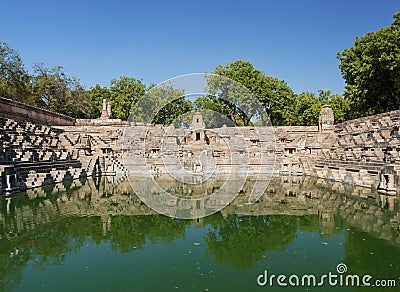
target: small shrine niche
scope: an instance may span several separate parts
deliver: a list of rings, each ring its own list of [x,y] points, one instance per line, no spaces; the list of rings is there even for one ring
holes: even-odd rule
[[[203,118],[200,112],[195,112],[193,116],[191,128],[194,130],[199,129],[205,129],[205,123],[203,122]]]
[[[111,106],[110,102],[107,102],[106,99],[103,99],[102,111],[100,119],[106,119],[104,120],[111,119],[112,119],[112,115]]]
[[[319,115],[319,132],[326,132],[333,131],[334,129],[334,116],[333,111],[329,105],[323,105]]]
[[[192,130],[192,141],[195,142],[204,142],[205,140],[205,135],[204,131],[205,129],[205,123],[203,122],[203,118],[201,114],[202,113],[196,112],[193,116],[191,128]]]

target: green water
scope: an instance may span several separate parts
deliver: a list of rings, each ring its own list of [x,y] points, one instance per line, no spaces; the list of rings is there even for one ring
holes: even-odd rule
[[[99,178],[72,182],[33,190],[0,200],[0,291],[263,291],[270,290],[327,291],[398,291],[400,284],[400,241],[398,200],[368,190],[310,178],[297,178],[279,177],[273,179],[265,194],[254,205],[243,204],[246,194],[242,194],[222,211],[199,220],[179,220],[157,214],[141,202],[132,191],[127,180],[122,178]],[[296,275],[313,274],[319,277],[330,272],[337,274],[336,268],[339,263],[345,263],[348,269],[346,274],[369,275],[373,276],[372,284],[377,279],[396,279],[397,288],[355,287],[340,285],[332,287],[326,283],[321,287],[279,287],[277,283],[260,287],[257,283],[257,277],[266,270],[271,274]]]

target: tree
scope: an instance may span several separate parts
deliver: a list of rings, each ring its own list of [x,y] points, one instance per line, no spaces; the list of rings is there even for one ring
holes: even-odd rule
[[[217,66],[213,73],[228,78],[214,78],[211,75],[208,82],[210,93],[217,96],[220,104],[222,102],[225,109],[228,113],[230,118],[238,125],[248,126],[253,116],[258,114],[263,109],[259,109],[258,107],[264,96],[262,92],[263,89],[262,84],[263,71],[256,70],[250,62],[241,61],[229,62],[224,68],[222,65]],[[231,82],[232,80],[236,82]]]
[[[126,121],[130,113],[132,107],[144,94],[145,90],[145,86],[142,81],[132,77],[122,76],[118,79],[112,79],[110,85],[110,89],[111,94],[109,98],[111,103],[112,109],[112,113],[113,117],[118,118]],[[104,91],[106,95],[108,94]]]
[[[295,104],[295,110],[294,110],[296,122],[295,124],[300,126],[313,125],[318,125],[319,113],[322,107],[321,102],[315,94],[310,92],[303,92],[297,95],[296,94]]]
[[[352,118],[356,118],[351,108],[351,102],[349,99],[337,94],[332,94],[330,90],[319,90],[319,101],[321,102],[321,106],[325,105],[325,104],[329,105],[332,109],[334,114],[335,122],[336,123],[340,123],[344,121]]]
[[[346,82],[345,93],[345,97],[350,99],[354,106],[356,116],[363,116],[399,109],[400,103],[400,11],[394,15],[394,22],[390,25],[375,32],[370,32],[360,38],[357,37],[352,48],[346,49],[342,52],[339,52],[337,56],[340,61],[339,67]]]
[[[265,94],[265,105],[268,113],[273,125],[280,126],[287,126],[294,125],[295,123],[294,107],[295,95],[291,88],[286,84],[286,82],[277,78],[266,76],[264,80],[266,89]]]
[[[311,92],[304,92],[297,94],[295,99],[294,106],[295,125],[303,126],[308,125],[318,125],[318,120],[320,111],[323,105],[328,105],[332,108],[334,115],[335,119],[335,123],[339,123],[349,118],[351,113],[350,100],[336,94],[332,94],[331,90],[319,90],[317,95]]]
[[[294,94],[284,81],[265,75],[263,71],[255,69],[251,62],[242,61],[229,62],[226,66],[219,65],[212,73],[226,77],[239,83],[250,91],[254,95],[250,97],[248,93],[226,81],[211,82],[210,91],[212,95],[216,96],[218,100],[211,98],[201,101],[214,108],[218,108],[234,122],[238,125],[242,125],[246,126],[250,124],[253,117],[261,114],[263,110],[267,111],[274,125],[289,125],[293,123],[293,118],[290,114],[293,110]],[[254,96],[258,102],[258,104],[254,102]],[[258,108],[259,103],[264,108]],[[214,103],[213,107],[210,103]]]
[[[93,104],[92,115],[93,118],[98,118],[101,116],[103,103],[103,99],[110,100],[111,100],[111,94],[110,90],[106,87],[102,87],[98,84],[96,84],[94,88],[93,86],[89,91],[90,98]]]
[[[178,119],[186,113],[191,111],[192,109],[192,105],[191,101],[187,100],[186,100],[184,96],[182,96],[172,101],[174,102],[167,103],[158,113],[154,119],[153,123],[160,124],[169,125],[175,122],[180,120]]]
[[[20,54],[3,41],[0,41],[0,96],[23,102],[29,103],[35,105],[34,99],[33,101],[30,96],[29,79],[30,81],[29,74],[25,71]]]
[[[138,122],[162,124],[168,125],[177,121],[180,122],[179,118],[186,113],[192,110],[192,103],[188,100],[186,100],[183,90],[174,88],[174,87],[168,84],[162,84],[154,87],[154,84],[150,84],[149,88],[146,93],[135,105],[132,110],[130,120],[133,122]]]
[[[205,122],[207,128],[218,128],[224,125],[231,126],[235,125],[230,115],[231,115],[230,109],[226,102],[216,97],[211,95],[205,96],[200,96],[195,99],[193,103],[194,110],[201,113]],[[191,124],[191,118],[189,122]]]
[[[34,74],[32,78],[32,92],[38,104],[37,105],[46,109],[77,118],[86,118],[91,116],[92,110],[92,105],[89,93],[84,90],[84,89],[76,78],[67,76],[62,67],[58,66],[51,68],[47,68],[41,63],[34,65]]]

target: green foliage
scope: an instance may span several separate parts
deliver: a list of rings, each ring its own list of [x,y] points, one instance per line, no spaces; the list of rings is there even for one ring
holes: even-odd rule
[[[29,79],[29,75],[25,70],[23,65],[22,60],[18,52],[16,51],[3,41],[0,41],[0,96],[11,99],[24,102],[31,101],[28,103],[34,104],[30,97]]]
[[[152,244],[163,243],[168,243],[178,238],[184,238],[186,228],[192,223],[187,220],[183,220],[173,219],[166,216],[157,214],[158,215],[138,216],[115,216],[112,221],[113,227],[110,232],[111,249],[123,253],[132,252],[143,247],[147,241]]]
[[[222,78],[211,75],[208,79],[209,92],[213,95],[218,97],[219,101],[217,104],[223,104],[221,109],[228,113],[228,117],[238,125],[242,125],[246,126],[250,124],[251,119],[262,111],[262,108],[259,108],[260,102],[263,96],[262,87],[262,82],[263,72],[255,69],[250,62],[240,61],[230,62],[223,68],[221,64],[215,69],[213,73],[228,78]],[[235,81],[237,82],[231,82],[231,80]]]
[[[191,101],[187,100],[186,100],[183,96],[179,98],[170,103],[163,107],[161,111],[157,114],[154,120],[154,123],[159,124],[169,125],[173,123],[186,113],[191,111],[193,106],[192,105]]]
[[[296,96],[294,114],[295,112],[296,125],[303,125],[301,126],[310,125],[318,125],[319,113],[322,107],[321,103],[317,96],[313,93],[307,92],[302,92]]]
[[[349,99],[337,94],[331,94],[330,90],[325,91],[323,90],[319,90],[319,99],[321,102],[321,106],[325,104],[328,104],[332,109],[334,114],[335,122],[336,123],[340,123],[344,121],[352,118],[356,118],[355,114],[352,110],[351,106],[352,106],[351,102]]]
[[[318,117],[323,104],[327,104],[331,106],[334,112],[336,122],[341,122],[348,118],[352,117],[351,110],[351,101],[338,95],[334,95],[329,91],[320,90],[318,96],[313,93],[307,92],[303,92],[295,95],[288,85],[283,81],[273,77],[267,76],[261,71],[255,69],[251,63],[242,61],[237,61],[232,63],[228,63],[225,67],[218,66],[213,73],[233,79],[248,88],[257,99],[265,108],[274,126],[305,125],[318,125]],[[252,117],[260,112],[256,105],[246,92],[242,92],[227,82],[213,82],[211,88],[210,92],[217,95],[211,96],[199,97],[195,100],[194,105],[197,110],[205,109],[219,112],[223,115],[228,117],[237,125],[249,125]]]
[[[286,126],[293,125],[295,120],[294,112],[294,107],[295,95],[290,87],[285,83],[287,82],[271,77],[266,77],[266,83],[268,88],[268,92],[266,96],[266,108],[269,115],[273,124],[277,126]]]
[[[360,38],[357,37],[352,48],[346,49],[342,52],[339,52],[337,56],[340,61],[339,67],[346,82],[346,86],[344,95],[352,101],[354,108],[353,117],[364,116],[399,109],[400,103],[400,12],[394,15],[395,21],[387,27],[374,32],[370,32]]]
[[[37,64],[33,67],[34,71],[33,75],[29,75],[24,68],[22,60],[18,52],[17,52],[4,42],[0,41],[0,96],[1,96],[57,112],[76,118],[86,118],[91,116],[92,106],[89,94],[84,89],[76,78],[67,76],[62,67],[47,68],[42,64]]]
[[[191,110],[193,106],[189,100],[185,100],[183,92],[170,86],[156,86],[152,83],[146,88],[142,81],[131,77],[121,76],[120,79],[113,79],[109,88],[98,85],[90,89],[91,100],[95,106],[93,113],[94,117],[99,117],[102,109],[102,100],[105,99],[111,102],[113,117],[127,120],[133,110],[131,121],[136,122],[141,122],[163,124],[170,124],[181,115]]]
[[[142,81],[132,77],[122,76],[118,79],[112,79],[110,85],[110,100],[112,108],[112,114],[114,118],[118,118],[126,121],[129,116],[132,107],[143,95],[145,91],[145,86]]]
[[[318,96],[313,93],[309,92],[303,92],[296,95],[294,105],[294,113],[295,121],[294,125],[302,126],[309,125],[318,125],[318,120],[320,111],[323,105],[328,105],[332,108],[334,115],[336,124],[342,122],[349,117],[351,109],[349,100],[341,96],[336,94],[332,94],[330,90],[319,90],[319,94]]]
[[[188,100],[185,99],[184,93],[182,90],[173,88],[171,85],[165,84],[159,86],[149,85],[152,87],[146,93],[144,97],[138,102],[132,110],[131,119],[132,122],[137,122],[161,124],[169,125],[180,119],[179,117],[192,110],[192,103]]]
[[[255,117],[263,118],[262,113],[266,110],[274,125],[289,125],[293,123],[293,108],[294,94],[284,81],[265,75],[263,71],[258,70],[249,62],[241,61],[229,62],[226,66],[219,65],[212,73],[226,77],[237,82],[246,87],[249,91],[243,90],[243,88],[231,82],[223,80],[210,78],[209,83],[210,93],[218,99],[207,97],[197,102],[198,106],[203,106],[207,109],[217,110],[231,119],[235,124],[247,126],[251,124],[251,120]]]
[[[37,105],[42,107],[48,110],[53,111],[77,118],[86,118],[91,116],[92,110],[92,105],[89,93],[85,91],[76,78],[67,76],[61,66],[57,66],[53,68],[47,68],[42,64],[35,64],[34,69],[34,74],[32,77],[32,94],[37,102]]]
[[[47,68],[42,64],[36,64],[32,76],[25,71],[20,54],[0,40],[0,95],[9,98],[78,118],[98,118],[102,110],[102,100],[105,99],[111,103],[113,117],[126,120],[130,114],[133,107],[147,91],[146,99],[136,111],[134,121],[144,121],[152,123],[190,125],[190,115],[184,114],[194,110],[203,113],[207,128],[220,127],[224,124],[244,126],[255,124],[261,125],[266,123],[266,111],[274,125],[317,125],[319,112],[323,104],[332,106],[336,124],[348,119],[400,108],[400,49],[399,45],[400,29],[400,13],[396,13],[394,24],[375,33],[369,33],[361,38],[357,38],[353,47],[337,54],[341,62],[340,68],[347,83],[344,97],[320,90],[318,96],[313,93],[305,92],[295,95],[285,81],[265,75],[263,71],[255,69],[251,62],[241,61],[230,62],[224,66],[219,65],[207,79],[210,95],[197,97],[193,103],[183,97],[185,93],[170,86],[156,86],[152,83],[146,88],[142,81],[132,77],[122,76],[118,79],[112,79],[108,88],[97,85],[86,91],[75,77],[68,77],[62,67]]]
[[[102,100],[105,99],[109,101],[111,98],[111,94],[110,90],[106,87],[102,87],[98,84],[97,84],[88,91],[93,105],[92,112],[92,117],[94,118],[98,118],[101,116],[103,103]]]
[[[255,262],[263,257],[266,252],[285,250],[287,246],[296,236],[297,224],[296,217],[284,215],[266,216],[229,216],[224,220],[213,220],[217,215],[213,215],[204,220],[212,220],[213,226],[209,230],[205,238],[207,245],[206,255],[211,257],[218,264],[225,263],[237,269],[247,269],[253,266]]]
[[[110,83],[110,88],[102,87],[98,84],[90,89],[89,92],[94,107],[91,114],[96,118],[100,117],[102,110],[102,101],[105,99],[110,102],[112,109],[112,116],[126,121],[129,116],[132,107],[143,95],[145,91],[145,86],[142,81],[132,77],[122,76],[118,79],[112,79]]]
[[[211,95],[205,96],[200,96],[195,99],[193,103],[194,110],[201,113],[205,122],[207,128],[218,128],[223,126],[224,124],[228,126],[234,126],[230,113],[230,110],[226,102],[216,97]]]

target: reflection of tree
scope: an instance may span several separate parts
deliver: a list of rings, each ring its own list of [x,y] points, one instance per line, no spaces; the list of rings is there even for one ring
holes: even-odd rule
[[[154,244],[158,242],[167,243],[175,239],[184,237],[186,227],[190,225],[192,221],[174,219],[161,215],[149,215],[145,216],[121,216],[113,217],[112,222],[112,226],[110,234],[110,238],[112,245],[112,249],[124,253],[132,251],[136,248],[142,247],[145,243],[147,239],[150,243]]]
[[[11,258],[8,254],[0,253],[0,291],[4,291],[8,290],[15,289],[22,278],[22,270],[28,260],[24,255],[13,257]]]
[[[397,260],[400,258],[400,250],[390,245],[387,241],[380,239],[374,237],[365,232],[360,231],[354,228],[351,228],[347,236],[346,245],[346,256],[343,262],[348,266],[348,274],[355,274],[360,276],[360,278],[364,275],[370,275],[374,278],[370,282],[372,285],[374,280],[379,279],[395,279],[398,283],[400,272],[400,267]],[[393,288],[385,287],[384,291],[398,291],[398,287]],[[365,289],[365,287],[358,287],[359,291],[370,291]],[[376,288],[371,288],[371,291],[375,291]]]
[[[377,240],[365,233],[355,230],[346,235],[346,257],[344,261],[352,274],[370,274],[376,277],[397,279],[400,272],[400,268],[394,260],[400,258],[400,253],[396,247],[391,247],[387,242],[398,237],[398,230],[391,220],[397,213],[379,207],[379,202],[347,195],[361,192],[346,185],[338,189],[336,184],[326,181],[303,178],[292,181],[278,176],[271,181],[268,192],[255,204],[247,205],[246,191],[252,188],[253,184],[246,185],[242,194],[224,210],[222,214],[259,214],[259,216],[227,215],[226,219],[219,213],[199,220],[198,225],[203,225],[208,231],[204,241],[208,245],[206,255],[217,263],[225,263],[237,269],[245,269],[253,266],[255,262],[271,251],[284,251],[294,238],[298,230],[309,232],[322,231],[326,237],[343,232],[349,224],[371,232],[386,240]],[[44,193],[34,199],[29,199],[22,196],[13,198],[9,206],[7,201],[0,199],[0,291],[18,288],[25,268],[33,264],[35,268],[45,268],[50,265],[57,265],[68,259],[70,254],[79,252],[83,245],[89,243],[94,244],[109,243],[115,252],[126,253],[145,247],[145,244],[163,244],[185,236],[185,231],[193,221],[178,220],[160,215],[144,215],[149,213],[132,193],[128,182],[118,185],[103,181],[100,177],[95,187],[82,180],[80,187],[73,182],[65,183],[63,192],[52,186],[43,187]],[[209,180],[211,187],[219,187],[218,180]],[[165,187],[181,187],[164,181]],[[143,214],[134,216],[126,216],[122,214]],[[73,214],[87,215],[79,218]],[[264,215],[266,214],[287,214],[285,215]],[[299,214],[316,214],[302,216]]]
[[[31,260],[36,268],[41,268],[48,264],[57,265],[62,264],[68,254],[75,253],[86,243],[99,244],[104,241],[110,241],[112,249],[122,253],[132,251],[136,247],[140,248],[147,241],[152,244],[160,242],[166,243],[180,237],[184,237],[186,227],[190,225],[192,221],[173,219],[160,215],[151,215],[147,216],[117,216],[112,218],[111,229],[109,233],[103,233],[103,220],[99,217],[77,217],[61,218],[57,221],[37,227],[32,231],[28,231],[14,239],[10,240],[0,239],[0,291],[15,288],[22,276],[22,270]]]
[[[33,261],[35,268],[40,268],[49,263],[58,265],[62,263],[65,257],[65,254],[77,252],[89,237],[95,242],[101,235],[102,229],[101,220],[97,217],[73,217],[69,218],[60,218],[61,220],[40,226],[32,231],[28,230],[23,234],[11,240],[0,240],[0,290],[7,290],[12,288],[17,285],[22,275],[21,270],[26,266],[29,261]]]
[[[208,243],[207,256],[211,256],[217,263],[226,263],[238,269],[245,269],[250,267],[268,251],[282,251],[293,240],[296,235],[297,225],[298,224],[297,217],[284,215],[264,216],[230,216],[223,220],[216,220],[216,214],[204,220],[211,226],[204,240]]]
[[[320,220],[318,216],[314,216],[311,215],[307,216],[297,216],[296,219],[296,223],[297,229],[307,232],[315,232],[315,231],[320,229]]]

